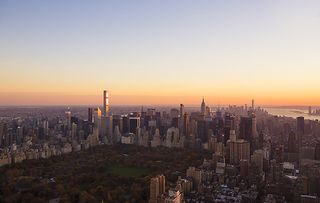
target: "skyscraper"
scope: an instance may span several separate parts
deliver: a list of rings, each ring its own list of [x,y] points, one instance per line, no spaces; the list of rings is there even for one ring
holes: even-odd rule
[[[291,153],[295,153],[297,152],[297,148],[296,145],[297,147],[297,142],[295,133],[292,131],[289,133],[288,140],[288,152]]]
[[[123,129],[122,133],[129,133],[130,132],[130,128],[129,117],[130,116],[126,115],[122,117],[123,123],[122,121],[123,125]]]
[[[298,145],[299,151],[302,145],[302,136],[303,136],[305,131],[304,130],[304,125],[305,127],[304,121],[304,117],[297,117],[297,131]]]
[[[263,171],[263,167],[264,151],[260,149],[259,149],[260,150],[255,150],[251,156],[251,164],[254,164],[261,173]]]
[[[205,115],[206,109],[206,105],[204,99],[204,97],[201,104],[201,114],[204,115]]]
[[[113,123],[112,121],[113,126],[112,131],[114,131],[116,127],[117,126],[118,126],[119,132],[122,133],[123,131],[123,119],[121,115],[113,115]]]
[[[159,190],[159,179],[156,177],[152,178],[151,177],[150,184],[150,198],[149,203],[156,203],[158,202],[157,199],[160,193]]]
[[[256,113],[252,112],[250,118],[251,116],[252,128],[252,136],[253,138],[257,138],[258,135],[257,130],[257,124],[255,123],[257,123],[255,114]]]
[[[230,164],[240,165],[240,160],[243,159],[250,160],[250,144],[248,141],[241,139],[239,140],[233,141],[229,140],[227,143],[229,147]]]
[[[240,128],[239,137],[240,139],[244,139],[248,141],[251,141],[252,137],[252,118],[248,117],[241,117],[240,120]]]
[[[129,120],[129,125],[130,133],[138,134],[137,133],[137,128],[140,128],[140,117],[137,115],[130,115]]]
[[[180,104],[180,118],[182,118],[184,114],[184,105],[182,104]]]
[[[99,130],[101,123],[101,111],[99,107],[95,108],[94,107],[93,114],[93,118],[94,126],[98,128]]]
[[[179,131],[182,136],[184,133],[184,105],[182,104],[180,104],[180,109],[179,124]]]
[[[223,139],[225,146],[227,142],[227,140],[229,140],[230,136],[230,132],[231,130],[235,130],[235,117],[232,115],[228,113],[225,114],[224,132],[224,141]]]
[[[300,133],[304,134],[304,117],[297,117],[297,132]]]
[[[187,112],[185,112],[183,118],[183,134],[184,136],[188,136],[189,134],[188,130],[189,126],[189,117]]]
[[[248,176],[249,170],[249,160],[245,159],[241,159],[240,162],[240,174],[243,178],[244,177]]]
[[[151,179],[150,184],[150,198],[149,203],[157,203],[158,201],[158,197],[163,194],[165,193],[165,176],[163,175],[159,175]]]
[[[173,108],[173,110],[172,108],[170,112],[171,116],[171,125],[177,128],[179,128],[179,115],[180,113],[178,109]]]
[[[64,113],[66,113],[66,117],[68,130],[72,129],[71,128],[71,112],[69,107],[68,110]]]
[[[103,116],[107,116],[109,111],[109,104],[108,91],[104,90],[103,93]]]
[[[88,108],[88,121],[92,123],[93,123],[93,108]]]
[[[5,137],[7,133],[7,124],[5,123],[1,123],[0,121],[0,147],[3,147],[1,146],[5,143],[3,142]]]
[[[252,108],[251,106],[252,110],[253,112],[255,108],[254,103],[254,99],[252,99]]]

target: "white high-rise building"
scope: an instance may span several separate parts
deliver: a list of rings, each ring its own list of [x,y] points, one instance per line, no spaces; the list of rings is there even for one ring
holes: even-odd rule
[[[104,116],[108,116],[109,112],[109,104],[108,91],[104,90],[103,93],[103,114]]]

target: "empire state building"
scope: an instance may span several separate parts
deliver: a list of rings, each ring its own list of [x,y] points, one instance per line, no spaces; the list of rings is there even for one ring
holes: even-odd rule
[[[204,97],[201,104],[201,114],[204,115],[205,115],[206,109],[206,105],[204,99]]]

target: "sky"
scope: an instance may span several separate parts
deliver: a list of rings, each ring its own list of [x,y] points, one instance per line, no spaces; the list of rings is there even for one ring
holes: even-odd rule
[[[200,104],[203,96],[209,105],[241,104],[249,103],[253,97],[259,105],[320,105],[320,0],[314,0],[222,0],[114,0],[110,1],[94,0],[47,0],[0,0],[0,105],[93,105],[102,103],[102,90],[108,89],[111,105],[135,105],[176,104],[183,103],[187,105]]]

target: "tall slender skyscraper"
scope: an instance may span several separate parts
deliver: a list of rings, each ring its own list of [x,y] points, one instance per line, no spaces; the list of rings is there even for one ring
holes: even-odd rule
[[[182,104],[180,104],[180,109],[179,124],[179,131],[181,135],[185,135],[182,133],[184,133],[183,128],[184,130],[184,105]]]
[[[188,131],[189,125],[189,117],[187,112],[185,112],[183,118],[183,134],[184,136],[188,136],[189,135]]]
[[[92,123],[93,123],[93,108],[88,108],[88,121]]]
[[[184,112],[184,105],[182,104],[180,104],[180,118],[183,118]]]
[[[252,107],[251,107],[254,112],[255,107],[254,104],[254,99],[252,99]]]
[[[71,114],[70,107],[68,107],[68,110],[64,113],[66,113],[67,123],[68,130],[72,129],[71,128]]]
[[[107,116],[109,112],[109,102],[108,95],[108,91],[104,90],[103,93],[103,116]]]
[[[204,115],[205,115],[206,109],[206,105],[204,99],[204,97],[201,104],[201,114]]]
[[[297,133],[298,141],[299,151],[302,146],[302,138],[305,132],[304,127],[304,117],[300,116],[302,117],[297,117]]]

